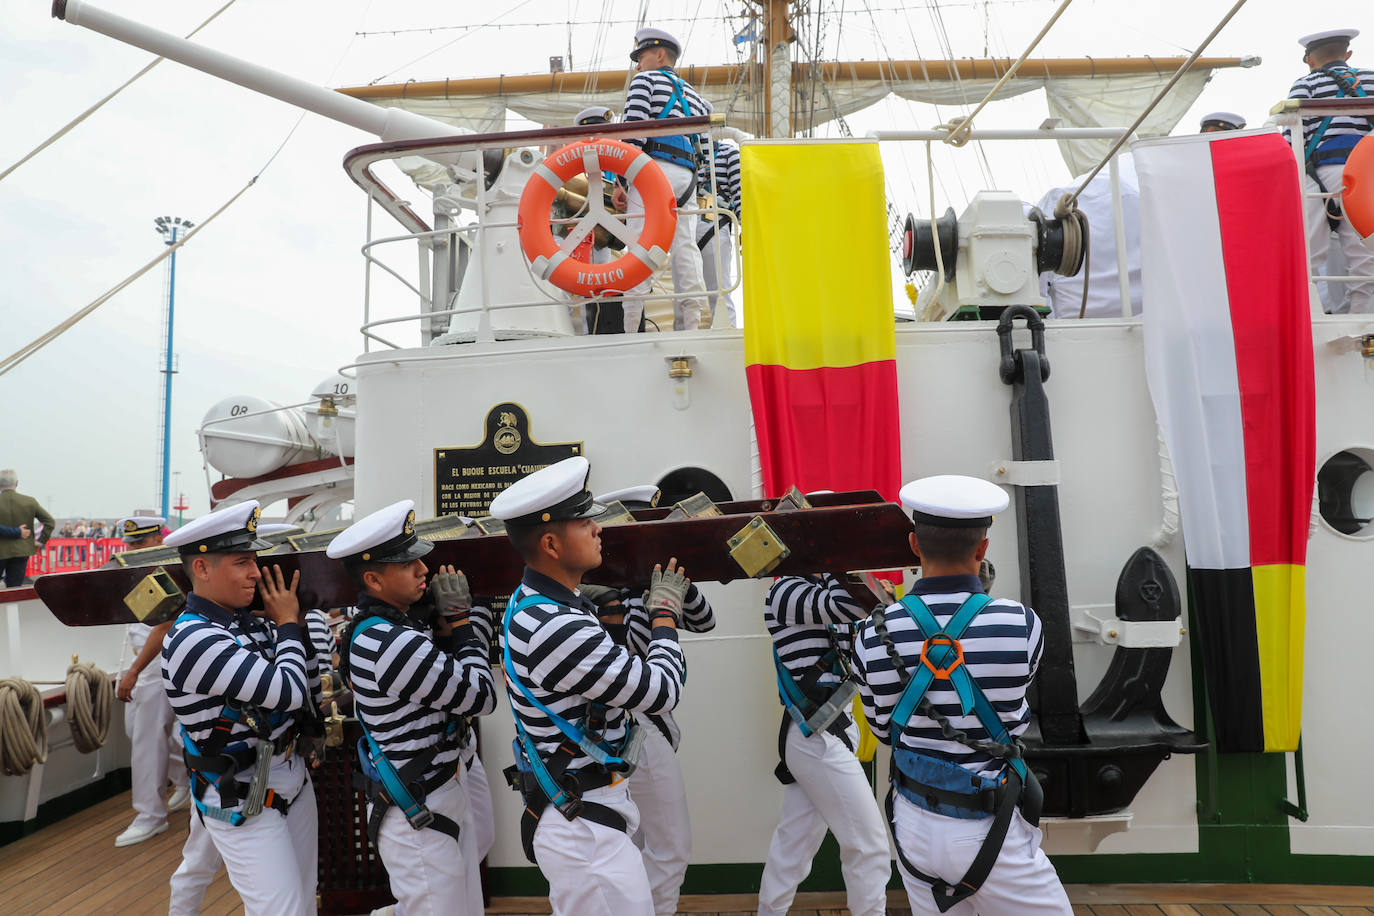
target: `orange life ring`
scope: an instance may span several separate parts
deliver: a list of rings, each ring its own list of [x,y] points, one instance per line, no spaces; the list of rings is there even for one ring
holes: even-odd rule
[[[1374,136],[1367,136],[1358,142],[1349,155],[1343,173],[1342,208],[1351,225],[1369,246],[1374,235]]]
[[[518,209],[518,229],[522,250],[536,274],[563,290],[591,298],[609,292],[626,292],[650,277],[653,272],[667,263],[677,220],[676,199],[667,177],[646,153],[636,147],[616,140],[594,138],[575,142],[552,153],[535,170],[522,193]],[[566,243],[575,236],[590,234],[602,204],[599,200],[592,202],[593,209],[562,241],[553,235],[549,217],[556,192],[569,180],[578,174],[608,171],[626,178],[639,192],[644,202],[644,225],[637,239],[626,244],[624,254],[605,264],[596,264],[573,256],[578,245]]]

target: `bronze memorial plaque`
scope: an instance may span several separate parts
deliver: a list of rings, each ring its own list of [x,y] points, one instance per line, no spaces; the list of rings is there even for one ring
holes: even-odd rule
[[[508,401],[493,407],[486,417],[484,440],[474,447],[435,448],[435,513],[440,516],[454,514],[477,518],[485,516],[494,497],[520,478],[565,458],[583,454],[583,443],[540,444],[531,439],[528,416],[522,406]]]

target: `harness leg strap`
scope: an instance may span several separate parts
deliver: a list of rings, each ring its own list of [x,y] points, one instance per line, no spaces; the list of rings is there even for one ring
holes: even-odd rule
[[[898,856],[902,864],[913,877],[929,885],[937,908],[943,913],[977,892],[986,880],[995,864],[1004,843],[1022,787],[1020,776],[1013,769],[1008,772],[1008,785],[988,832],[967,871],[956,885],[951,885],[941,877],[928,875],[917,868],[907,859],[898,839],[895,818],[895,787],[890,787],[885,800],[885,808]]]

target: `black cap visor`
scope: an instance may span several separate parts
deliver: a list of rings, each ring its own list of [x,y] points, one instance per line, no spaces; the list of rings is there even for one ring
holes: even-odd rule
[[[257,552],[270,549],[275,546],[272,542],[260,538],[246,529],[240,529],[190,543],[178,546],[178,552],[183,556],[197,556],[213,553],[228,553]]]
[[[507,527],[526,527],[555,522],[591,518],[601,515],[606,511],[606,506],[595,501],[590,491],[584,490],[550,507],[515,518],[506,520]]]

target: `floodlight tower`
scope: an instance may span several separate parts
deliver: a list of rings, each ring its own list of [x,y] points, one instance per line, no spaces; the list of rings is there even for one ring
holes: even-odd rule
[[[176,249],[168,259],[165,277],[165,294],[164,323],[165,345],[162,373],[164,377],[161,400],[163,421],[158,470],[161,515],[165,518],[169,517],[170,503],[170,436],[172,389],[172,377],[177,371],[177,362],[173,351],[174,297],[176,273]],[[178,217],[163,216],[155,219],[155,228],[163,238],[166,245],[172,246],[193,227],[193,223]]]

